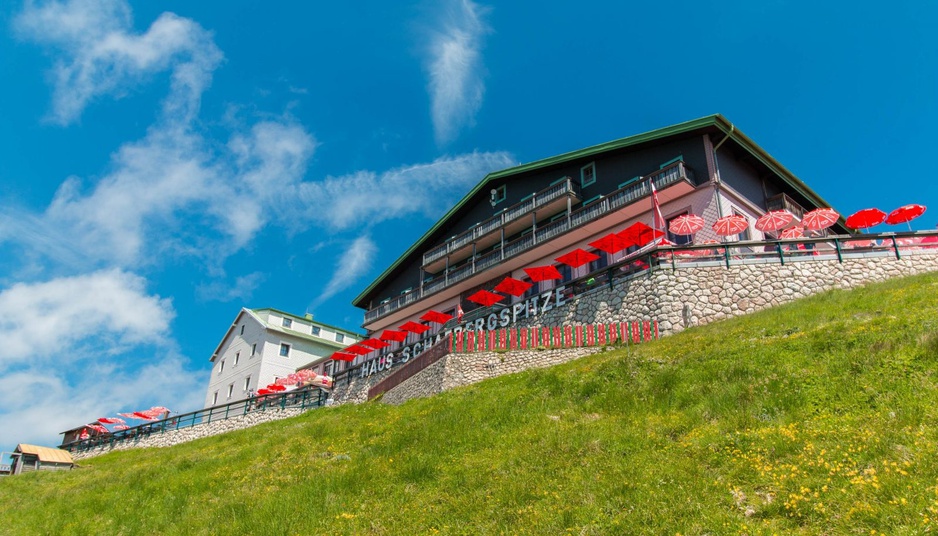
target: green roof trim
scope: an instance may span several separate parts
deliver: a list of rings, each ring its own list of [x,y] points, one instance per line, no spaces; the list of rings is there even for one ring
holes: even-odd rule
[[[352,301],[353,306],[366,309],[360,302],[415,251],[424,246],[424,242],[481,190],[485,188],[491,181],[592,156],[706,128],[713,127],[721,131],[786,181],[803,196],[816,202],[817,206],[831,206],[787,169],[740,131],[722,115],[716,114],[700,118],[570,152],[505,169],[487,174],[484,178],[444,215],[392,264],[386,269]]]
[[[352,336],[364,339],[365,335],[354,331],[321,322],[317,320],[308,318],[290,313],[274,308],[258,308],[250,310],[256,314],[263,311],[268,311],[276,313],[292,319],[313,324]],[[297,332],[297,334],[302,335],[301,333]],[[292,332],[294,330],[288,330]]]

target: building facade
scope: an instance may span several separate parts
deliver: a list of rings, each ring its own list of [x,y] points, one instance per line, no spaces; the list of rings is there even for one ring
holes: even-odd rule
[[[786,209],[795,215],[795,224],[806,211],[830,205],[721,115],[715,115],[591,147],[489,174],[362,292],[352,302],[364,311],[364,327],[370,335],[416,320],[431,310],[455,315],[460,309],[468,314],[479,306],[466,298],[481,289],[490,290],[507,276],[534,284],[526,295],[508,298],[500,305],[513,305],[561,286],[567,281],[599,271],[631,252],[612,254],[591,247],[589,243],[638,222],[653,225],[652,183],[665,223],[683,214],[701,215],[707,224],[696,236],[668,235],[674,244],[722,239],[710,227],[718,218],[737,213],[749,222],[751,227],[731,240],[750,241],[768,238],[752,226],[760,216],[771,210]],[[574,269],[555,260],[578,247],[598,255],[599,259]],[[555,265],[563,276],[560,281],[532,282],[523,269],[527,267]],[[385,354],[429,338],[425,335],[410,334],[405,342],[394,344]],[[829,232],[847,233],[841,219]],[[430,336],[445,327],[424,322],[431,327]],[[410,351],[418,352],[428,346],[426,342]]]
[[[340,365],[328,359],[333,352],[363,339],[360,334],[313,320],[312,315],[299,316],[274,309],[253,309],[243,308],[239,313],[210,358],[213,365],[205,399],[205,407],[234,402],[248,397],[259,389],[301,369],[310,369],[319,374],[332,375],[335,371],[333,367]]]

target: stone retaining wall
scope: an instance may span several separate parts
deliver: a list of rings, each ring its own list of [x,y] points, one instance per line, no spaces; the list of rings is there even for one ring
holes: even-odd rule
[[[564,307],[554,309],[538,317],[519,322],[519,327],[543,325],[549,326],[584,323],[602,323],[638,320],[658,320],[661,335],[675,333],[686,328],[753,312],[833,289],[847,289],[893,278],[938,270],[938,253],[920,253],[899,259],[889,257],[846,259],[841,263],[835,260],[792,262],[785,264],[754,264],[673,269],[661,267],[631,279],[616,282],[611,290],[606,283],[596,289],[571,298]]]
[[[154,433],[123,441],[111,445],[105,444],[90,450],[78,453],[72,453],[72,458],[77,461],[107,453],[111,451],[150,447],[167,447],[193,440],[220,434],[298,415],[303,412],[313,408],[300,409],[296,408],[249,412],[248,414],[180,429]]]

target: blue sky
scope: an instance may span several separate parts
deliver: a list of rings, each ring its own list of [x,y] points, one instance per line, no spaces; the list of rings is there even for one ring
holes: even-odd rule
[[[363,315],[350,300],[487,172],[715,113],[722,113],[844,214],[873,205],[887,211],[912,201],[938,209],[938,188],[931,176],[938,89],[935,2],[866,3],[748,2],[701,3],[559,2],[484,4],[465,1],[335,3],[77,0],[60,2],[4,2],[0,8],[0,94],[3,104],[0,138],[0,451],[22,442],[57,445],[61,431],[101,417],[163,404],[178,412],[199,409],[207,384],[210,354],[241,307],[274,307],[356,329]],[[928,211],[913,227],[935,227],[938,216]]]

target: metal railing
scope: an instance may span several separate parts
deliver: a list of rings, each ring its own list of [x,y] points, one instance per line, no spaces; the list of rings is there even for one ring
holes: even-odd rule
[[[475,263],[471,257],[465,263],[425,281],[422,288],[418,288],[366,312],[364,318],[365,323],[373,321],[400,308],[404,305],[433,294],[503,261],[511,258],[551,239],[649,196],[651,192],[648,179],[654,181],[656,188],[660,190],[681,181],[693,182],[693,172],[682,161],[678,161],[650,175],[637,183],[616,190],[595,202],[570,212],[569,217],[560,218],[541,227],[536,227],[531,233],[506,244],[501,251],[497,250],[475,258]],[[572,190],[574,184],[569,180],[541,191],[535,205],[540,206]],[[461,236],[480,228],[480,224]]]
[[[292,391],[258,396],[171,417],[166,419],[150,422],[123,430],[119,430],[106,434],[96,434],[89,439],[74,441],[58,447],[73,453],[83,452],[104,446],[110,446],[129,441],[137,441],[155,434],[160,434],[175,430],[197,426],[241,416],[257,411],[316,408],[324,405],[328,394],[320,388],[306,388]]]
[[[534,194],[529,198],[507,208],[494,216],[475,225],[471,228],[424,253],[423,258],[423,265],[425,266],[444,257],[449,253],[459,249],[471,243],[472,241],[498,230],[509,223],[567,194],[579,196],[579,190],[577,185],[570,177],[566,177],[563,181],[542,190]]]

